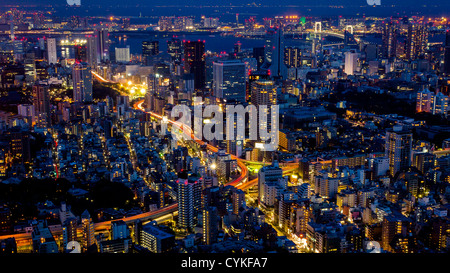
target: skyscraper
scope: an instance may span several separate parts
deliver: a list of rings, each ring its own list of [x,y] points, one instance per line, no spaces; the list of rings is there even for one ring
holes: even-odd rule
[[[417,59],[420,55],[424,54],[427,46],[428,40],[428,32],[426,24],[417,22],[413,22],[408,25],[406,48],[406,60],[413,60]]]
[[[382,52],[383,58],[389,58],[396,57],[397,53],[397,44],[398,28],[395,22],[391,21],[387,21],[389,22],[383,22],[382,35]]]
[[[285,47],[284,52],[284,62],[287,67],[301,67],[302,63],[302,53],[301,49],[302,48],[289,46],[290,47]]]
[[[104,62],[109,60],[110,59],[109,52],[109,35],[108,30],[104,29],[98,29],[94,31],[94,37],[96,38],[97,42],[97,54],[99,62]]]
[[[264,51],[265,51],[265,47],[256,47],[254,48],[253,49],[253,59],[254,57],[257,61],[257,69],[259,70],[263,64],[265,60],[265,56]]]
[[[50,88],[46,85],[36,85],[34,86],[33,87],[33,103],[35,114],[35,119],[36,123],[44,125],[49,125],[50,119],[50,102],[48,90]]]
[[[258,127],[257,130],[261,129],[269,131],[273,129],[272,124],[273,120],[277,115],[271,111],[271,105],[277,105],[277,92],[276,87],[274,81],[260,79],[252,83],[251,90],[251,96],[250,100],[251,104],[255,105],[258,111],[257,124]],[[260,119],[261,111],[259,106],[267,106],[263,114],[267,117],[266,121]],[[252,124],[249,125],[252,126]]]
[[[56,64],[57,62],[57,50],[56,39],[54,38],[48,38],[47,41],[47,60],[49,64]]]
[[[77,241],[77,219],[75,218],[69,218],[64,222],[62,226],[63,230],[63,240],[64,248],[66,248],[67,244],[72,241]]]
[[[127,45],[127,47],[121,48],[116,47],[115,50],[115,61],[118,63],[126,63],[130,62],[130,49]]]
[[[351,51],[345,52],[345,68],[344,70],[347,75],[352,75],[355,73],[357,66],[357,58],[360,55],[353,50]]]
[[[402,215],[391,215],[384,217],[382,224],[382,242],[381,247],[385,250],[390,252],[394,251],[392,244],[393,240],[396,235],[405,235],[407,232],[410,224],[409,219]]]
[[[204,88],[206,83],[206,73],[205,50],[205,41],[184,41],[184,73],[187,74],[192,73],[194,76],[194,87],[198,90]]]
[[[92,84],[93,84],[91,71],[91,67],[86,63],[75,63],[72,68],[73,92],[73,98],[74,102],[88,102],[92,101]]]
[[[143,41],[142,44],[142,56],[144,65],[148,65],[147,66],[151,65],[152,57],[158,55],[159,53],[159,42],[157,41]]]
[[[245,102],[245,96],[246,98],[245,89],[245,63],[237,60],[231,60],[227,61],[221,61],[213,63],[213,91],[215,96],[219,98],[223,99],[227,101],[232,101],[241,103]]]
[[[88,211],[86,210],[81,214],[82,232],[82,237],[83,243],[82,245],[85,250],[87,249],[96,243],[94,235],[94,224],[90,215]]]
[[[90,34],[87,38],[86,49],[86,61],[92,68],[96,68],[99,61],[99,57],[97,49],[97,40],[95,36],[91,35]]]
[[[87,62],[87,47],[86,45],[78,44],[80,45],[75,45],[75,61],[78,62]]]
[[[272,41],[271,46],[272,46],[271,59],[271,64],[269,68],[270,71],[272,76],[278,78],[283,78],[283,79],[287,77],[287,68],[284,62],[284,35],[282,30],[281,29],[277,29],[272,37]]]
[[[216,207],[207,207],[203,209],[203,224],[202,222],[203,230],[203,243],[207,245],[211,245],[211,244],[216,242],[217,240],[218,231],[219,219],[218,212]]]
[[[181,173],[177,181],[178,187],[177,197],[178,205],[178,226],[183,229],[190,230],[195,227],[198,214],[201,208],[201,185],[198,181],[191,178],[187,179],[187,175]]]
[[[395,176],[398,171],[411,165],[412,138],[412,134],[410,131],[402,129],[402,126],[395,126],[386,132],[385,149],[385,154],[389,159],[389,170],[391,175]]]
[[[172,61],[178,64],[182,62],[183,48],[180,40],[178,39],[172,38],[172,39],[167,41],[167,51],[168,53],[171,57]]]
[[[278,162],[275,161],[272,165],[263,167],[259,170],[258,175],[258,198],[259,202],[264,204],[268,206],[273,206],[275,201],[276,193],[276,189],[279,184],[279,180],[282,179],[282,169],[278,166]]]

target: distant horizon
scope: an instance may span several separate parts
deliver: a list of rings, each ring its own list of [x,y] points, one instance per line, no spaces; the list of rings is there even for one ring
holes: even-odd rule
[[[258,6],[251,1],[241,2],[233,1],[219,4],[215,1],[208,0],[192,1],[183,1],[175,0],[168,3],[162,0],[150,1],[129,0],[123,5],[123,1],[113,0],[108,1],[102,0],[87,1],[81,0],[81,7],[75,7],[68,6],[65,0],[45,0],[37,2],[28,0],[18,0],[16,1],[3,1],[0,5],[0,11],[6,11],[10,9],[54,11],[59,16],[123,16],[130,17],[166,16],[175,15],[184,16],[189,15],[198,16],[203,15],[220,17],[238,13],[244,17],[253,16],[268,16],[292,14],[296,14],[300,16],[329,17],[337,16],[354,17],[371,16],[378,17],[445,16],[450,15],[450,2],[434,3],[430,5],[427,1],[416,0],[396,2],[392,0],[381,0],[381,6],[368,6],[366,0],[342,0],[338,7],[336,1],[326,0],[320,0],[313,3],[301,3],[290,0],[279,0],[275,6],[270,0],[259,1]]]

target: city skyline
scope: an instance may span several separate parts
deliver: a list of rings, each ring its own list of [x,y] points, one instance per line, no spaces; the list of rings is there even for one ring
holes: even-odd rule
[[[319,2],[294,6],[292,1],[250,3],[234,2],[210,5],[210,1],[187,3],[175,1],[166,6],[140,7],[141,1],[94,1],[86,5],[99,7],[92,11],[59,3],[53,7],[22,0],[2,4],[0,11],[0,253],[112,253],[213,255],[235,253],[248,254],[359,253],[449,253],[450,242],[450,17],[445,15],[450,9],[444,1],[430,4],[420,0],[397,4],[381,0],[381,6],[368,6],[366,1]],[[178,267],[197,267],[199,263],[188,256]],[[219,267],[220,263],[202,261],[205,268]],[[230,259],[220,262],[228,268]]]

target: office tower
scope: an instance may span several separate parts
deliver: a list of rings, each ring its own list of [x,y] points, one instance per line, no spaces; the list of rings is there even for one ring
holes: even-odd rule
[[[181,40],[173,38],[172,39],[167,41],[167,51],[168,53],[171,57],[172,61],[178,64],[180,64],[182,61],[183,53],[183,49],[182,45]]]
[[[232,199],[233,203],[233,214],[238,214],[240,209],[245,206],[245,192],[239,189],[233,191]]]
[[[122,239],[126,239],[130,237],[130,232],[126,223],[122,220],[116,220],[118,221],[113,221],[111,224],[111,239],[114,240]]]
[[[381,247],[386,251],[390,252],[394,252],[394,248],[392,246],[393,239],[397,236],[406,235],[410,226],[410,221],[405,216],[401,215],[395,215],[391,214],[384,217],[382,224],[382,238]]]
[[[32,239],[33,251],[35,253],[44,253],[42,254],[51,253],[58,253],[58,247],[52,234],[46,222],[46,220],[40,220],[37,225],[33,227],[33,230],[31,235]]]
[[[248,81],[249,77],[249,76],[253,71],[257,71],[257,60],[254,58],[245,58],[242,60],[245,65],[245,80]]]
[[[278,166],[278,162],[275,161],[272,165],[263,167],[259,170],[258,175],[258,198],[259,202],[268,206],[273,206],[275,200],[276,194],[276,188],[279,184],[279,179],[283,179],[282,174],[282,169]]]
[[[72,241],[77,241],[77,219],[75,218],[70,218],[65,220],[62,226],[63,232],[63,244],[65,250],[66,248],[68,243]]]
[[[246,101],[249,102],[251,101],[251,95],[252,91],[251,90],[252,84],[254,81],[261,80],[270,80],[270,74],[266,71],[251,71],[249,75],[248,74],[248,79],[246,85]]]
[[[397,45],[398,27],[395,22],[390,21],[388,22],[383,22],[382,31],[382,54],[383,58],[389,58],[396,57],[397,55]]]
[[[180,174],[180,176],[177,181],[178,187],[177,197],[178,205],[178,226],[183,229],[190,230],[194,228],[197,223],[196,222],[201,206],[201,183],[186,176]]]
[[[265,60],[265,47],[257,47],[253,48],[253,59],[254,57],[257,61],[257,69],[259,70],[263,64]]]
[[[57,50],[56,39],[54,38],[48,38],[47,41],[47,60],[49,64],[57,64]]]
[[[217,240],[218,231],[219,223],[219,218],[218,211],[216,207],[207,207],[203,209],[203,222],[202,224],[203,236],[202,240],[205,245],[210,245],[216,242]]]
[[[36,67],[35,54],[33,53],[27,53],[25,56],[24,61],[24,65],[25,81],[28,83],[32,84],[35,82],[36,78]]]
[[[270,55],[271,60],[271,64],[269,68],[269,70],[272,76],[276,78],[283,78],[283,79],[287,77],[287,68],[284,62],[284,35],[282,30],[281,29],[277,29],[272,37],[273,40],[271,44],[272,48],[271,57]]]
[[[354,51],[347,51],[349,52],[345,52],[345,67],[344,72],[348,75],[353,75],[355,72],[357,68],[358,63],[357,61],[359,54]]]
[[[115,50],[115,61],[119,63],[126,63],[130,62],[130,49],[128,46],[124,48],[120,48],[116,47]]]
[[[93,245],[96,244],[95,236],[94,231],[94,224],[90,215],[88,211],[86,210],[81,214],[82,234],[82,246],[85,251]]]
[[[140,245],[146,248],[154,253],[162,253],[167,252],[171,250],[175,244],[175,236],[164,231],[158,228],[151,223],[143,225],[140,231]]]
[[[144,65],[148,66],[152,64],[152,60],[153,56],[157,56],[159,53],[159,42],[157,41],[143,41],[142,44],[142,57]]]
[[[45,85],[34,85],[33,88],[33,104],[35,112],[35,119],[36,123],[44,125],[49,125],[50,121],[50,106],[49,91],[49,87]]]
[[[273,81],[265,80],[258,80],[253,82],[252,81],[251,92],[251,96],[250,100],[251,104],[255,105],[258,111],[258,116],[257,121],[258,129],[261,128],[263,130],[269,131],[273,129],[272,126],[273,120],[277,115],[279,113],[274,113],[270,110],[272,105],[277,105],[277,92],[275,84]],[[263,114],[267,116],[266,122],[260,119],[260,115],[262,115],[260,112],[260,106],[267,106],[266,110]]]
[[[302,65],[302,53],[301,49],[302,48],[289,46],[290,47],[285,47],[284,52],[284,62],[286,66],[290,68],[293,67],[301,67]]]
[[[231,60],[227,61],[213,62],[213,91],[215,96],[228,102],[232,101],[241,103],[245,102],[245,63],[235,60]]]
[[[85,45],[75,45],[75,61],[78,62],[87,62],[87,46]]]
[[[444,52],[444,63],[443,72],[448,75],[450,75],[450,29],[447,29],[445,33],[445,37]]]
[[[94,37],[96,38],[97,42],[97,54],[99,62],[104,62],[109,60],[110,59],[109,52],[109,35],[108,30],[104,29],[99,29],[101,30],[95,30],[94,33]]]
[[[389,158],[389,170],[391,176],[395,176],[398,171],[411,165],[412,138],[412,134],[410,131],[402,129],[402,126],[395,126],[391,129],[387,130],[386,134],[385,149],[385,156]]]
[[[92,68],[96,68],[99,61],[99,57],[97,49],[97,39],[95,36],[91,35],[89,35],[86,40],[87,41],[86,46],[86,61]]]
[[[93,83],[91,71],[91,67],[86,63],[75,63],[72,68],[73,93],[73,98],[74,102],[91,102],[93,98],[93,91],[92,87]]]
[[[425,53],[427,47],[428,39],[428,32],[426,24],[422,23],[413,22],[408,24],[407,38],[406,45],[406,60],[414,60],[418,58]]]
[[[204,88],[206,83],[206,74],[205,51],[205,41],[184,41],[184,74],[189,74],[190,73],[194,75],[194,85],[197,90]]]

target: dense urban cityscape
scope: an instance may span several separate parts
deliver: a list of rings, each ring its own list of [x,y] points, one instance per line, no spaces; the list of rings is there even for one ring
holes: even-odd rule
[[[87,15],[85,8],[60,3],[62,7],[2,5],[0,11],[0,253],[368,253],[448,253],[450,245],[450,10],[443,10],[444,15],[399,13],[395,8],[386,17],[360,13],[352,16],[340,15],[338,6],[334,15],[311,15],[305,7],[269,16],[258,12],[260,5],[254,3],[243,7],[210,7],[211,11],[176,8],[171,12],[135,7],[133,16],[122,16],[119,9],[108,8],[103,15]],[[276,133],[276,149],[267,149],[269,140],[260,135],[268,129]],[[183,120],[176,110],[182,108],[191,111]],[[252,114],[250,107],[275,109]],[[257,138],[250,138],[252,130],[259,133]],[[209,129],[215,138],[206,138]]]

